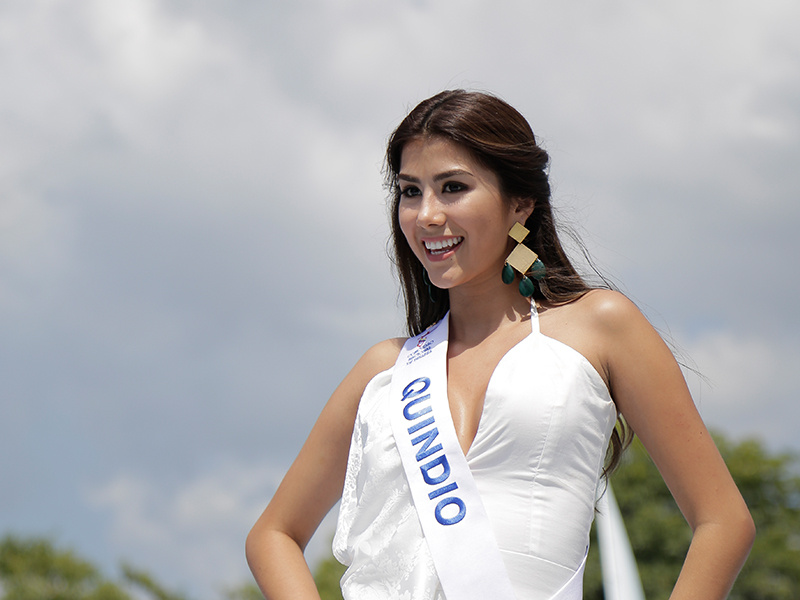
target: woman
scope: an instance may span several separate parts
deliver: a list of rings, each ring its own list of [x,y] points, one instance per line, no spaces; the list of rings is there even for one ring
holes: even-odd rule
[[[580,582],[597,492],[605,469],[614,467],[629,435],[620,414],[649,451],[693,531],[692,544],[671,598],[725,599],[753,541],[754,529],[750,515],[691,399],[678,365],[662,340],[633,304],[616,291],[589,288],[570,264],[555,233],[546,168],[548,160],[522,115],[493,95],[455,91],[443,92],[419,104],[391,135],[387,153],[387,176],[392,192],[392,219],[396,264],[404,290],[410,339],[389,339],[368,350],[332,395],[294,464],[248,538],[246,556],[266,598],[318,598],[302,552],[323,516],[342,497],[334,552],[349,568],[341,583],[345,598],[457,598],[461,597],[580,598]],[[478,591],[486,580],[492,592]]]

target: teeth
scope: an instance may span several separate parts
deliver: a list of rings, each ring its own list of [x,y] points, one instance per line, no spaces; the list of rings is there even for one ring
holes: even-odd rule
[[[429,242],[431,241],[425,241],[424,244],[427,250],[432,251],[439,251],[448,249],[453,247],[463,241],[463,237],[459,237],[449,238],[444,240]]]

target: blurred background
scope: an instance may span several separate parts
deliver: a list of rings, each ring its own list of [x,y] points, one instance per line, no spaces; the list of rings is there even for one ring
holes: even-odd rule
[[[686,375],[708,426],[733,439],[756,437],[771,452],[798,451],[800,338],[798,258],[800,254],[800,71],[799,4],[788,0],[633,2],[454,1],[275,0],[4,0],[0,5],[0,535],[42,536],[75,549],[110,573],[125,559],[197,599],[248,579],[243,538],[271,496],[330,393],[362,353],[377,340],[403,334],[402,308],[386,254],[387,218],[381,170],[385,139],[412,106],[444,88],[491,90],[521,110],[551,156],[551,176],[559,218],[579,233],[601,271],[634,300],[696,371]],[[308,552],[311,562],[327,557],[332,524],[329,517]]]

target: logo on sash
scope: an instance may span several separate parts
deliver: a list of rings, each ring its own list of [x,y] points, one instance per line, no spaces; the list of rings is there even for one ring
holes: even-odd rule
[[[438,327],[441,323],[441,320],[429,327],[418,336],[415,346],[409,351],[406,357],[406,366],[431,354],[433,350],[434,344],[430,337],[430,336]]]

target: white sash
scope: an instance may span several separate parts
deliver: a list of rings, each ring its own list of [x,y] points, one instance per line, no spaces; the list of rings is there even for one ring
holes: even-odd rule
[[[446,361],[448,336],[448,316],[421,334],[408,340],[400,353],[394,370],[390,392],[392,429],[422,528],[429,547],[442,588],[448,600],[513,600],[515,596],[476,485],[458,441],[450,412],[447,391]]]

